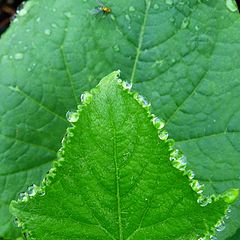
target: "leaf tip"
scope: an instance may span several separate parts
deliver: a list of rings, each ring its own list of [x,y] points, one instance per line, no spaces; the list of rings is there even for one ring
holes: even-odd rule
[[[237,200],[239,195],[240,189],[229,189],[231,190],[227,190],[223,195],[223,198],[226,203],[231,204],[233,203]]]

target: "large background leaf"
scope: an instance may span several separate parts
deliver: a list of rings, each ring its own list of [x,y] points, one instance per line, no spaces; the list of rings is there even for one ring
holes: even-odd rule
[[[17,20],[2,38],[0,48],[1,53],[0,78],[1,149],[0,154],[1,165],[0,182],[1,191],[0,210],[0,236],[14,236],[8,209],[9,202],[16,197],[18,192],[23,191],[33,182],[38,183],[49,167],[50,161],[54,159],[67,124],[64,118],[66,111],[75,108],[82,92],[96,85],[100,78],[116,68],[122,69],[122,77],[135,83],[135,88],[151,100],[155,112],[166,120],[169,134],[177,140],[177,144],[185,153],[190,165],[207,188],[206,193],[219,193],[230,187],[240,187],[239,173],[240,167],[239,131],[240,107],[239,94],[240,86],[239,73],[240,28],[239,15],[228,10],[224,0],[214,1],[190,1],[130,0],[112,1],[111,5],[113,14],[106,17],[94,16],[88,13],[96,5],[95,1],[74,0],[64,1],[45,0],[41,1],[31,0],[20,13]],[[232,214],[234,217],[225,236],[231,236],[239,225],[239,214],[237,204]]]

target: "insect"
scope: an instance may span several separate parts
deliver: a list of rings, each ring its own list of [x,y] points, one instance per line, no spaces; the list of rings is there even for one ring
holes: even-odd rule
[[[98,6],[91,10],[91,13],[94,14],[105,14],[105,15],[110,13],[111,12],[111,8],[107,7],[104,3],[101,2],[101,0],[97,0],[97,2]]]

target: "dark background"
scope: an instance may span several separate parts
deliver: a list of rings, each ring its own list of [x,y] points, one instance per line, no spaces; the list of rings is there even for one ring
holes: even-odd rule
[[[13,19],[18,7],[21,7],[21,4],[25,1],[21,0],[0,0],[0,35],[7,29],[11,21],[11,19]]]

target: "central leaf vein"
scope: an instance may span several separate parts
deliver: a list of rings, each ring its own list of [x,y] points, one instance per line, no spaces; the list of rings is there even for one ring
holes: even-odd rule
[[[119,170],[117,156],[117,148],[116,133],[115,126],[113,126],[114,128],[113,132],[114,132],[113,138],[114,136],[113,143],[114,144],[113,146],[114,162],[115,166],[116,184],[116,188],[117,206],[118,216],[119,234],[119,239],[122,240],[123,240],[122,225],[121,207],[120,194],[120,185],[119,181],[120,177],[119,174]]]

